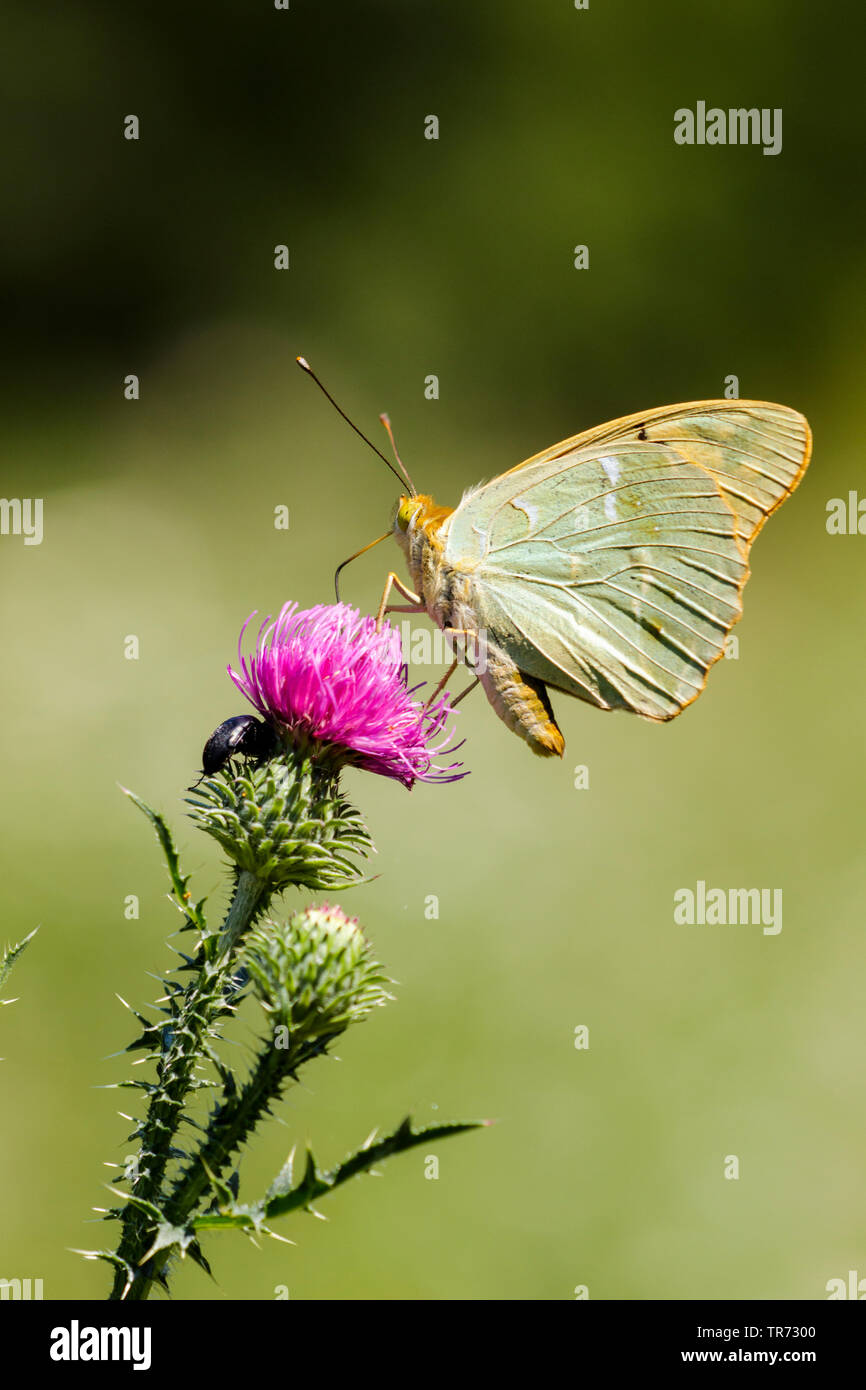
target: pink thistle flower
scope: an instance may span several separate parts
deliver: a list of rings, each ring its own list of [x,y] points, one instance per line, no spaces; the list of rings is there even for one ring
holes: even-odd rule
[[[285,603],[276,620],[266,619],[259,631],[254,654],[244,658],[241,648],[247,627],[255,613],[243,624],[238,645],[239,672],[227,667],[231,680],[266,720],[294,741],[318,742],[340,761],[390,777],[410,788],[416,780],[431,782],[452,781],[464,776],[459,763],[439,767],[433,760],[436,755],[449,752],[447,726],[451,710],[449,697],[441,696],[427,708],[411,698],[417,687],[409,690],[399,632],[387,624],[377,632],[375,620],[344,604],[322,605],[300,612],[296,603]]]

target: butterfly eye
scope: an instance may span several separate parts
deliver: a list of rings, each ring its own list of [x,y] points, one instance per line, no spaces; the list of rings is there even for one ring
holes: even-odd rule
[[[415,499],[405,497],[401,495],[397,507],[394,523],[396,529],[404,533],[408,530],[416,505]]]

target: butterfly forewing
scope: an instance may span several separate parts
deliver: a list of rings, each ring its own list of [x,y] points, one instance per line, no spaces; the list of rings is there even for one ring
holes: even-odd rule
[[[526,674],[606,708],[623,708],[657,719],[671,718],[702,691],[710,665],[722,655],[727,634],[741,613],[740,593],[748,575],[747,548],[765,518],[797,483],[808,460],[808,428],[800,415],[777,406],[724,402],[674,407],[614,422],[550,449],[467,496],[451,518],[444,553],[449,567],[470,574],[478,621]]]
[[[773,403],[732,400],[689,403],[641,412],[591,429],[558,444],[511,470],[511,475],[530,464],[547,462],[592,447],[596,453],[607,442],[629,438],[668,443],[691,462],[710,470],[737,515],[739,536],[748,545],[771,513],[797,486],[809,462],[812,438],[806,419],[796,411]]]

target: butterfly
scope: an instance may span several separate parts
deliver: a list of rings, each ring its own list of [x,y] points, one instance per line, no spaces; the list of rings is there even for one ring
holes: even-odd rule
[[[496,714],[539,755],[563,754],[565,741],[553,713],[548,690],[562,691],[606,710],[621,709],[663,722],[676,716],[699,696],[741,612],[751,544],[767,518],[797,486],[809,462],[812,435],[805,417],[786,407],[764,402],[717,400],[666,407],[622,418],[554,445],[490,482],[468,490],[455,510],[436,505],[428,495],[400,496],[392,531],[405,555],[415,593],[390,575],[383,610],[392,584],[445,631],[462,636],[468,651],[484,654],[477,676]]]
[[[389,573],[378,612],[425,612],[447,634],[462,641],[465,656],[499,718],[540,756],[563,755],[565,742],[552,710],[549,690],[571,695],[605,710],[624,710],[658,722],[673,719],[697,698],[741,613],[751,544],[766,520],[798,485],[810,460],[811,430],[804,416],[788,407],[766,402],[720,399],[662,407],[615,420],[558,443],[488,482],[469,489],[455,509],[441,506],[412,487],[397,502],[391,530],[406,558],[413,588]],[[394,588],[408,601],[408,606],[388,603]]]

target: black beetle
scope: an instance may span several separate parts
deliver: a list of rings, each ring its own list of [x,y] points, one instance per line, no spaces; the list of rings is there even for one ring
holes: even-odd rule
[[[211,776],[222,769],[235,755],[259,759],[268,757],[274,750],[277,741],[272,727],[250,715],[239,715],[225,719],[208,739],[202,752],[202,774],[195,786],[206,776]]]

